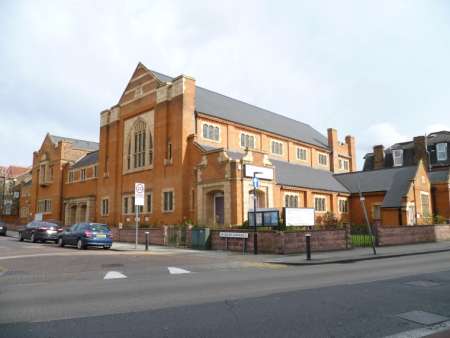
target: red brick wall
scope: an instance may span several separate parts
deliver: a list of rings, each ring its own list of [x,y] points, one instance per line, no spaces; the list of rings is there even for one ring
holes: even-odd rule
[[[378,235],[378,242],[380,246],[414,244],[418,243],[433,242],[445,240],[450,240],[450,225],[426,225],[422,226],[413,226],[391,227],[378,227],[377,231]]]
[[[145,232],[148,231],[149,233],[149,244],[156,245],[164,245],[164,228],[155,228],[145,229],[143,228],[138,230],[138,243],[145,244]],[[135,229],[124,229],[112,228],[113,238],[114,241],[134,243],[135,241]]]
[[[284,254],[305,252],[305,231],[293,232],[266,231],[257,233],[258,247],[258,251],[261,253]],[[346,230],[317,230],[311,232],[311,247],[312,251],[327,251],[347,249]],[[226,239],[219,237],[220,230],[213,230],[211,233],[211,248],[214,250],[226,250]],[[228,239],[228,250],[242,252],[244,243],[243,239]],[[246,242],[247,253],[253,251],[253,232],[249,232],[249,237]]]

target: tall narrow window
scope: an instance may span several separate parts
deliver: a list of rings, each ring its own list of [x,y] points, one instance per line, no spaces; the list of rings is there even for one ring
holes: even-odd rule
[[[124,197],[123,206],[123,212],[124,214],[128,214],[128,202],[129,198],[128,197]]]
[[[392,151],[393,159],[393,165],[396,166],[402,166],[403,164],[403,150],[401,149],[397,149]]]
[[[86,179],[86,169],[81,169],[80,176],[80,180],[83,181]]]
[[[447,159],[447,143],[438,143],[437,145],[436,143],[437,156],[437,160],[440,161],[446,161]]]
[[[169,141],[167,149],[167,159],[170,160],[172,159],[172,145]]]
[[[109,213],[109,200],[107,199],[102,199],[101,206],[101,215],[103,216],[107,216]]]
[[[146,124],[142,121],[138,121],[135,127],[134,134],[134,151],[133,158],[134,168],[139,168],[145,166],[146,144]]]
[[[163,192],[163,211],[168,212],[172,211],[174,210],[173,205],[173,191],[167,191]]]

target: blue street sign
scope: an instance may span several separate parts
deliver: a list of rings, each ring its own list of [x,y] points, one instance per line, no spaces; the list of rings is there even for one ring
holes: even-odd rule
[[[253,182],[253,186],[254,188],[258,188],[259,186],[259,179],[256,177],[255,176],[252,180]]]

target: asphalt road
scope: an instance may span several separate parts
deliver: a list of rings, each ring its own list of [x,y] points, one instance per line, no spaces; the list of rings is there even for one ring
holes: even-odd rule
[[[402,313],[417,310],[450,317],[450,253],[443,253],[334,265],[293,267],[262,263],[258,257],[209,252],[170,252],[166,254],[124,253],[95,250],[79,251],[74,249],[20,242],[10,238],[0,238],[0,337],[382,337],[427,326],[397,317]],[[105,275],[112,271],[122,273],[127,278],[104,280]],[[191,273],[170,274],[169,267],[183,269]]]

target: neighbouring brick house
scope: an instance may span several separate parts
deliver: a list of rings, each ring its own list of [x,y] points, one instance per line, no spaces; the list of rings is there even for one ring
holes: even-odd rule
[[[381,170],[392,168],[400,168],[415,165],[422,162],[427,172],[431,184],[430,195],[432,206],[432,214],[442,219],[450,220],[450,131],[440,131],[424,136],[420,136],[414,137],[412,141],[403,142],[392,145],[386,149],[381,145],[374,146],[373,152],[365,155],[364,171]]]
[[[350,221],[348,202],[350,192],[332,175],[356,170],[355,140],[348,135],[343,143],[338,140],[337,131],[330,128],[326,137],[308,125],[197,86],[193,78],[182,75],[174,78],[152,71],[139,63],[118,103],[100,114],[100,139],[98,143],[47,135],[41,147],[34,155],[33,164],[32,213],[42,213],[45,219],[61,219],[67,224],[87,220],[114,224],[134,224],[134,182],[143,182],[146,186],[145,206],[141,209],[141,223],[150,225],[177,224],[190,220],[197,224],[212,225],[234,225],[243,223],[256,195],[259,208],[281,208],[285,206],[314,207],[319,217],[330,211],[343,221]],[[251,175],[254,170],[265,172],[259,188],[254,192],[251,183]]]
[[[31,180],[30,168],[11,165],[7,167],[0,167],[0,220],[8,222],[15,221],[20,216],[19,201],[22,197],[21,190],[23,186]]]
[[[351,221],[355,224],[363,224],[366,222],[362,205],[363,202],[371,224],[392,225],[403,225],[430,224],[432,220],[430,190],[430,181],[423,163],[421,161],[416,165],[394,168],[390,168],[335,175],[336,179],[344,185],[352,194],[350,199]]]

